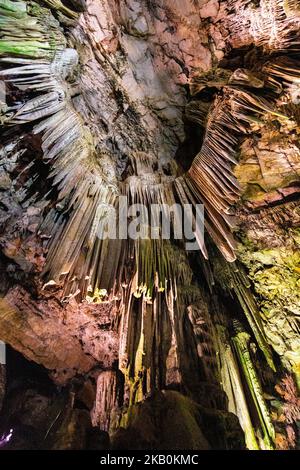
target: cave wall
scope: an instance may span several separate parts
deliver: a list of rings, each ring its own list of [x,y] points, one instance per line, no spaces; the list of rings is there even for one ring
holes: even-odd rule
[[[297,48],[299,17],[293,2],[263,0],[259,2],[237,1],[114,1],[86,1],[82,12],[67,8],[59,2],[25,2],[14,3],[15,13],[3,13],[8,22],[0,42],[8,99],[2,110],[3,135],[0,153],[0,288],[0,338],[31,360],[47,368],[56,385],[67,385],[78,375],[95,380],[94,401],[90,406],[93,424],[113,434],[117,428],[138,429],[135,407],[158,390],[173,389],[207,409],[217,410],[213,427],[229,411],[238,415],[249,448],[295,447],[296,443],[296,421],[299,405],[291,376],[299,377],[299,218],[298,79],[299,71],[292,58]],[[137,256],[133,248],[117,243],[99,245],[94,233],[99,217],[96,204],[114,202],[119,191],[131,198],[159,198],[173,203],[176,183],[179,197],[192,175],[197,181],[194,196],[204,202],[209,223],[203,255],[188,255],[175,244],[159,247],[161,258],[166,256],[172,269],[163,275],[171,282],[163,294],[155,283],[152,263],[156,247],[143,247],[150,266],[140,267],[137,281],[133,263],[123,261]],[[206,148],[210,152],[216,124],[220,126],[218,153],[229,148],[238,164],[224,166],[228,190],[221,185],[220,161],[210,160],[213,176],[201,162]],[[243,447],[236,422],[236,440],[230,443],[230,413],[222,430],[223,444],[210,442],[209,446]],[[20,70],[13,73],[8,69],[20,66],[20,57],[31,68],[28,81],[18,82]],[[30,19],[41,44],[31,43],[23,23]],[[264,417],[260,419],[249,409],[247,395],[253,396],[254,406]],[[229,389],[228,377],[235,383],[235,390]],[[234,230],[230,230],[234,211],[236,217]],[[286,382],[293,390],[285,397]],[[44,69],[49,76],[46,81],[40,74]],[[169,400],[184,400],[170,394]],[[228,129],[233,141],[228,144]],[[228,261],[213,246],[217,245]],[[225,356],[231,368],[226,370]],[[232,404],[238,395],[238,407]]]

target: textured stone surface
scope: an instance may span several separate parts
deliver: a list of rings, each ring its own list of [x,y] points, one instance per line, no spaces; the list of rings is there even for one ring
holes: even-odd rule
[[[118,407],[117,393],[118,393],[116,371],[103,371],[98,375],[97,381],[96,396],[93,409],[91,413],[92,421],[93,426],[98,427],[104,431],[109,431],[115,429],[117,423],[116,414]]]
[[[284,198],[284,188],[294,187],[294,193],[297,194],[298,190],[297,184],[300,180],[300,153],[297,145],[300,129],[295,121],[291,129],[287,129],[282,126],[280,130],[276,129],[276,123],[272,124],[268,122],[268,126],[261,126],[258,130],[261,134],[261,138],[252,137],[245,140],[241,148],[241,156],[236,170],[236,174],[244,190],[243,198],[255,204],[255,203],[268,197],[268,193],[277,192]]]
[[[51,373],[53,379],[59,383],[64,383],[77,374],[85,374],[95,367],[104,368],[111,368],[117,359],[118,343],[118,337],[116,332],[112,330],[111,306],[104,307],[100,306],[79,305],[71,302],[65,309],[55,298],[34,302],[24,290],[16,288],[10,292],[0,304],[1,311],[0,322],[0,337],[26,357],[46,367]]]
[[[295,373],[299,374],[300,352],[300,346],[298,329],[300,318],[300,303],[299,292],[300,280],[299,265],[300,261],[299,254],[299,229],[295,228],[298,224],[299,215],[297,209],[298,205],[290,203],[290,205],[280,206],[275,209],[265,209],[263,214],[254,215],[245,222],[243,226],[248,237],[246,245],[240,245],[240,259],[246,266],[258,297],[261,314],[264,320],[266,333],[270,343],[283,360],[285,366],[293,368]],[[281,221],[288,219],[291,227],[281,225]]]
[[[184,138],[182,114],[186,99],[186,93],[184,88],[193,74],[210,70],[213,59],[209,44],[212,40],[208,25],[202,23],[198,6],[190,0],[176,2],[166,0],[162,3],[127,0],[118,7],[110,2],[88,2],[87,11],[80,20],[80,24],[72,31],[72,35],[79,43],[86,33],[90,42],[85,41],[79,51],[83,65],[80,82],[82,95],[76,103],[79,109],[89,115],[102,146],[108,151],[113,151],[121,166],[114,171],[122,172],[122,157],[129,156],[134,152],[141,149],[160,158],[163,165],[175,155],[178,145]],[[216,6],[217,2],[209,2],[209,14],[214,17],[217,12]]]
[[[235,416],[217,411],[207,412],[191,400],[174,391],[163,391],[157,393],[143,403],[134,406],[129,410],[126,430],[120,428],[114,437],[112,445],[114,449],[127,449],[134,450],[138,449],[169,450],[187,450],[234,449],[244,449],[243,435]],[[217,430],[218,435],[210,433],[212,429]]]
[[[299,287],[300,283],[299,262],[299,231],[300,219],[299,206],[300,152],[298,146],[299,128],[297,114],[296,119],[288,122],[281,122],[270,117],[263,123],[255,125],[257,134],[246,139],[241,148],[241,158],[235,172],[243,188],[243,205],[240,212],[240,237],[239,258],[244,264],[254,287],[269,343],[280,356],[285,366],[294,371],[299,378],[300,356],[299,325],[300,319],[300,308]]]

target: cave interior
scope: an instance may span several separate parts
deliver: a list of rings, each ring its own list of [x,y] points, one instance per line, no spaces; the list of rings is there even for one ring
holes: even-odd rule
[[[0,450],[300,450],[300,19],[300,2],[293,0],[0,0]],[[184,228],[190,221],[196,246],[189,248],[190,239]],[[169,216],[169,232],[164,234],[160,222]],[[139,236],[129,236],[132,228]],[[152,219],[154,207],[159,216]]]

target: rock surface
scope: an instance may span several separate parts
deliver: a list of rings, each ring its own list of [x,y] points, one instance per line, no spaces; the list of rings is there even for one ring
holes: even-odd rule
[[[32,299],[27,292],[18,288],[14,288],[5,299],[0,301],[1,314],[0,318],[1,338],[29,359],[41,364],[49,370],[53,378],[57,383],[64,384],[71,378],[78,374],[84,374],[95,368],[103,369],[112,368],[118,356],[118,336],[112,327],[112,305],[102,306],[79,305],[75,303],[71,303],[64,309],[57,299],[53,298],[41,300],[37,302]]]
[[[120,428],[114,436],[112,444],[113,448],[136,450],[140,449],[161,450],[189,450],[234,449],[244,449],[243,436],[237,419],[232,415],[216,411],[208,413],[191,400],[174,391],[163,391],[157,393],[142,404],[135,405],[128,412],[128,420],[126,430]],[[217,429],[217,434],[211,435],[212,429]]]

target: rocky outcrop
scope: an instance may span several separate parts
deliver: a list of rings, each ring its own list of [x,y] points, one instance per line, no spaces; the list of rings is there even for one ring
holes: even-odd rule
[[[33,300],[27,292],[15,287],[6,298],[0,300],[0,307],[1,311],[0,322],[1,338],[29,359],[41,364],[49,370],[54,381],[61,384],[65,384],[73,377],[78,374],[85,374],[95,369],[112,369],[118,357],[118,337],[112,326],[113,310],[112,305],[100,306],[79,305],[75,303],[69,303],[66,309],[57,299],[52,297],[41,299],[37,302]]]
[[[116,449],[126,449],[135,450],[139,449],[160,450],[185,450],[244,449],[243,436],[237,420],[234,415],[228,413],[215,411],[210,412],[202,408],[191,400],[174,391],[163,391],[156,393],[142,404],[134,405],[128,412],[126,430],[121,427],[113,437],[112,446]],[[214,429],[217,434],[212,434],[212,429]]]
[[[48,384],[42,382],[40,376],[30,377],[30,386],[25,373],[19,370],[22,380],[19,376],[14,382],[6,397],[6,407],[1,416],[1,436],[7,436],[7,430],[11,429],[11,437],[4,446],[6,450],[35,450],[39,449],[50,450],[80,450],[84,449],[97,450],[106,450],[109,446],[109,438],[107,434],[92,426],[89,411],[78,404],[77,392],[64,389],[59,390]],[[82,388],[78,387],[78,393]]]
[[[162,3],[131,0],[127,0],[119,6],[108,1],[100,2],[87,1],[87,10],[80,19],[79,24],[71,33],[76,44],[81,43],[82,47],[79,52],[83,65],[80,81],[82,94],[75,103],[81,111],[92,116],[96,133],[103,149],[114,153],[114,160],[119,161],[116,170],[123,176],[127,158],[135,151],[143,150],[151,158],[159,159],[161,165],[167,165],[175,155],[178,145],[185,138],[182,117],[183,108],[186,102],[186,95],[183,87],[194,73],[209,70],[213,62],[213,50],[222,50],[222,45],[214,43],[210,33],[209,25],[203,23],[202,16],[213,18],[218,14],[218,2],[209,2],[205,11],[205,1],[202,10],[193,1],[175,2],[167,0]],[[106,107],[100,106],[105,101]]]

